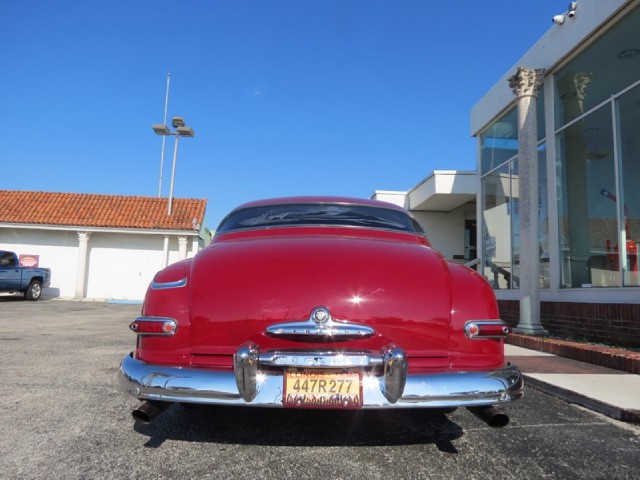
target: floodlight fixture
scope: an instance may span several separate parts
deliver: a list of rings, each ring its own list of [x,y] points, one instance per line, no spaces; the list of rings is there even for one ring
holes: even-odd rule
[[[159,135],[169,135],[171,134],[170,129],[166,125],[160,124],[154,124],[153,123],[152,128],[155,133]]]
[[[168,203],[168,209],[167,214],[171,216],[172,209],[174,184],[176,167],[179,138],[184,137],[193,138],[195,134],[194,130],[190,127],[185,125],[184,119],[181,117],[172,117],[172,126],[176,129],[172,132],[167,125],[161,124],[153,124],[152,127],[156,134],[164,136],[172,135],[175,137],[170,187]],[[161,193],[161,181],[160,179],[159,197]],[[164,147],[163,150],[162,165],[164,161]],[[161,176],[162,174],[162,167],[161,169]]]
[[[177,135],[185,137],[189,137],[193,138],[195,133],[193,129],[191,127],[185,126],[178,126],[176,130]]]

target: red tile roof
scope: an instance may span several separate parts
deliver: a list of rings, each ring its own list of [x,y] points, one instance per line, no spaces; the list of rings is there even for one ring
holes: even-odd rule
[[[172,214],[167,216],[168,198],[150,197],[67,193],[17,191],[0,190],[0,223],[113,228],[134,229],[195,230],[203,223],[207,199],[198,199],[173,198]]]

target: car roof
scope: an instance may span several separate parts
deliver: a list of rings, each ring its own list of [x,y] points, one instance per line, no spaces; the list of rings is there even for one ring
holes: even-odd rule
[[[274,205],[295,204],[307,203],[311,204],[326,203],[359,205],[381,207],[402,211],[407,213],[406,209],[391,203],[377,200],[338,196],[292,196],[258,200],[245,203],[233,209],[233,211],[254,207]]]

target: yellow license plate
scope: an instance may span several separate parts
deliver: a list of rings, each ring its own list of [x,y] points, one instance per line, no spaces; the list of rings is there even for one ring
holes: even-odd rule
[[[324,370],[300,370],[290,369],[285,372],[283,403],[285,407],[302,408],[338,408],[345,409],[362,407],[362,378],[360,373],[356,372],[347,373]]]

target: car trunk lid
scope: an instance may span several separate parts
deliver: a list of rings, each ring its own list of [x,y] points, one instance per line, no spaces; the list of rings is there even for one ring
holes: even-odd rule
[[[264,350],[294,350],[320,348],[326,349],[375,351],[393,342],[415,357],[425,359],[444,359],[448,350],[451,296],[447,263],[440,254],[416,240],[416,236],[404,234],[392,239],[384,236],[330,235],[300,233],[274,236],[254,235],[219,241],[198,255],[191,271],[192,304],[191,309],[191,345],[193,354],[208,356],[230,356],[243,344],[251,341]],[[335,323],[371,327],[372,335],[321,339],[316,336],[279,335],[267,332],[268,328],[278,325],[312,321],[312,311],[319,306],[326,307]]]

